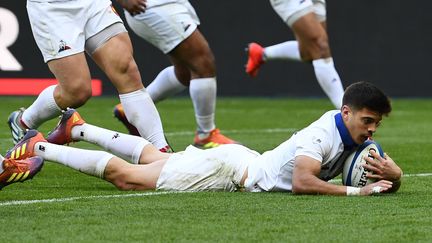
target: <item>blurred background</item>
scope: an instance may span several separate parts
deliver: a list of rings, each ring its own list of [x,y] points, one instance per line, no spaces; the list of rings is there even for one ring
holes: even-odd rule
[[[432,73],[429,56],[432,51],[432,34],[429,28],[432,20],[428,10],[432,8],[432,2],[428,1],[374,0],[346,1],[327,0],[327,21],[329,38],[335,64],[345,86],[360,80],[366,80],[376,84],[392,97],[432,97],[432,84],[430,80]],[[257,78],[249,78],[243,70],[246,58],[244,49],[248,43],[254,41],[266,46],[293,39],[293,34],[272,9],[268,1],[258,0],[246,0],[224,1],[209,0],[203,1],[191,0],[201,20],[201,29],[215,54],[218,71],[218,96],[277,96],[300,97],[325,97],[315,78],[311,65],[285,61],[275,61],[263,66]],[[23,86],[46,85],[53,76],[45,64],[32,36],[26,10],[26,1],[0,0],[0,95],[18,95]],[[151,82],[161,69],[169,65],[167,58],[158,50],[130,31],[136,58],[145,85]],[[95,95],[114,95],[117,91],[93,62],[89,61],[95,81]],[[121,8],[114,2],[119,14],[123,14]],[[28,95],[38,88],[30,88]]]

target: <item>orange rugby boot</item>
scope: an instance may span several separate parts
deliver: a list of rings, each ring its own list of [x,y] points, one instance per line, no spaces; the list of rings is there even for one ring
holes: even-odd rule
[[[48,134],[47,139],[48,142],[61,145],[66,144],[67,144],[76,141],[72,139],[71,129],[75,126],[84,124],[85,122],[80,115],[75,109],[68,108],[66,111],[64,111],[57,126]]]
[[[250,43],[246,49],[246,50],[248,57],[247,63],[245,67],[246,68],[246,72],[249,76],[254,77],[258,74],[259,69],[265,62],[263,59],[264,49],[262,46],[256,43]]]
[[[0,191],[4,187],[13,183],[18,182],[23,182],[26,180],[32,179],[41,169],[43,165],[44,161],[42,157],[37,156],[31,157],[23,160],[5,159],[1,162],[0,167],[2,165],[3,171],[0,175]]]
[[[223,144],[237,144],[239,143],[227,137],[220,133],[220,130],[216,128],[216,129],[212,130],[206,137],[202,138],[202,135],[197,132],[194,139],[194,146],[204,149],[213,148]]]
[[[9,158],[17,160],[22,160],[31,157],[35,156],[34,151],[34,147],[37,142],[46,142],[46,141],[42,134],[36,130],[32,129],[33,130],[28,130],[23,138],[11,149],[6,153],[5,158]]]

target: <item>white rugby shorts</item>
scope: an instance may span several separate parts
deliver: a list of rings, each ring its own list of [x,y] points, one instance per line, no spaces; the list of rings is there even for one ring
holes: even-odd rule
[[[326,4],[325,0],[311,0],[313,1],[313,5],[315,16],[316,14],[317,19],[319,22],[323,22],[326,21]]]
[[[291,27],[293,23],[297,21],[298,19],[307,14],[314,11],[313,3],[312,0],[270,0],[270,2],[273,8],[276,12],[282,19],[285,23],[286,23]]]
[[[250,162],[260,154],[255,151],[251,150],[241,145],[229,144],[206,150],[199,149],[191,145],[183,152],[173,154],[167,161],[162,170],[156,185],[156,190],[181,191],[235,191],[239,188],[241,179],[247,168]]]
[[[122,23],[122,21],[111,5],[111,0],[96,0],[92,1],[86,0],[75,0],[71,1],[63,1],[39,2],[27,1],[27,10],[31,26],[35,40],[44,58],[45,62],[83,52],[85,47],[85,41],[114,23]]]
[[[159,5],[149,8],[143,13],[134,16],[130,16],[129,12],[125,11],[126,20],[130,28],[138,35],[153,45],[166,54],[172,50],[195,31],[200,22],[198,17],[192,5],[186,0],[182,0],[174,3],[170,3]]]

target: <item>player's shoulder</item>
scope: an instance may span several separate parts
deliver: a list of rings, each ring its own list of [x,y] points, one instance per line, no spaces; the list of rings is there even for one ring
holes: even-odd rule
[[[338,133],[336,126],[336,121],[335,116],[340,112],[336,110],[332,110],[325,113],[318,119],[307,127],[301,130],[299,133],[300,140],[307,141],[319,141],[319,144],[324,148],[330,149],[334,146],[335,142],[339,142]]]
[[[341,112],[337,110],[332,110],[324,113],[322,116],[305,128],[307,130],[317,131],[328,132],[332,133],[335,129],[336,120],[335,116]]]

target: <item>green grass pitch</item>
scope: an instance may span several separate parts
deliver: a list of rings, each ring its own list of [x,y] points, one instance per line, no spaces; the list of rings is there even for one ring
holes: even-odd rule
[[[189,193],[121,192],[109,183],[48,161],[42,170],[33,180],[11,185],[0,191],[0,214],[1,242],[186,242],[194,241],[245,242],[432,242],[432,175],[432,141],[432,100],[422,99],[395,99],[393,103],[394,109],[390,117],[385,118],[375,137],[386,152],[396,160],[405,172],[401,189],[397,194],[366,197],[307,196],[295,196],[288,193],[227,193],[223,192]],[[220,98],[217,105],[217,124],[225,134],[260,152],[273,148],[289,137],[296,130],[301,129],[332,107],[329,101],[320,99]],[[192,142],[195,125],[192,104],[188,98],[176,98],[158,104],[167,137],[175,150],[181,150]],[[79,110],[85,120],[90,123],[125,132],[125,128],[112,116],[112,108],[117,103],[117,98],[94,98]],[[6,121],[10,112],[21,106],[28,106],[34,98],[0,97],[3,124],[0,128],[0,150],[3,155],[12,145]],[[54,127],[57,119],[43,125],[39,130],[45,134]],[[98,148],[85,143],[76,143],[71,146],[94,149]]]

